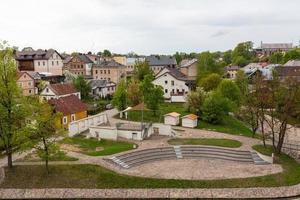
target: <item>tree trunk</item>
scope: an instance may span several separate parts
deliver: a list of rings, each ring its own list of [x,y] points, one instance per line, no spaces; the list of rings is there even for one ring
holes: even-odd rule
[[[43,142],[45,154],[45,165],[47,173],[48,175],[49,173],[49,163],[48,165],[49,161],[49,152],[46,140],[44,139],[46,138],[43,138]]]
[[[10,170],[13,166],[12,157],[12,152],[11,148],[8,148],[6,152],[7,154],[7,160],[8,168],[10,168]]]
[[[262,134],[263,142],[264,147],[266,147],[266,143],[265,139],[266,141],[264,130],[264,121],[262,118],[261,123],[261,130]]]

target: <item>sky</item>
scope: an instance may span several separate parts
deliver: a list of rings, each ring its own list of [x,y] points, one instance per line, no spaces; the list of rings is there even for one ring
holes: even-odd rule
[[[298,46],[300,39],[300,0],[294,0],[171,0],[42,0],[11,0],[0,2],[0,40],[7,40],[11,46],[17,46],[21,49],[29,46],[35,49],[44,49],[53,48],[61,52],[96,52],[108,49],[115,53],[127,53],[132,51],[142,55],[157,54],[172,54],[177,51],[181,52],[222,51],[234,48],[237,43],[245,41],[253,41],[255,46],[259,46],[261,41],[278,43],[285,42],[292,42]]]

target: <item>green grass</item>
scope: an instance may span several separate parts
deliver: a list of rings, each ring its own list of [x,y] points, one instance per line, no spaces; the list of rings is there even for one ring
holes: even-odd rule
[[[187,180],[165,179],[146,178],[123,175],[117,173],[102,167],[94,165],[62,165],[50,166],[50,175],[46,175],[45,168],[44,166],[15,166],[11,171],[6,168],[6,176],[4,181],[0,185],[1,188],[235,188],[258,187],[273,187],[294,185],[300,183],[300,166],[295,160],[285,155],[281,155],[279,158],[279,162],[283,167],[284,171],[280,173],[265,176],[246,178],[227,179],[217,180]],[[201,170],[205,170],[205,168],[200,168]]]
[[[254,145],[252,148],[258,152],[264,155],[271,156],[274,151],[273,146],[269,145],[265,145],[267,146],[265,147],[262,145]]]
[[[200,129],[211,130],[219,132],[231,134],[236,135],[241,135],[249,137],[252,137],[252,133],[250,129],[242,122],[232,116],[225,116],[222,123],[217,125],[208,123],[202,120],[200,120],[199,119],[197,128]],[[182,103],[168,103],[164,102],[161,106],[156,116],[154,116],[152,111],[144,111],[144,121],[149,122],[158,122],[163,123],[164,121],[164,115],[171,112],[175,112],[180,113],[182,117],[183,116],[187,114],[189,114]],[[132,111],[128,112],[128,120],[133,121],[141,121],[141,111]]]
[[[121,141],[117,141],[105,140],[103,139],[99,141],[95,139],[92,138],[88,139],[81,137],[77,136],[79,137],[67,138],[64,139],[60,142],[63,143],[77,146],[81,149],[81,153],[92,156],[102,156],[115,154],[120,152],[127,151],[133,149],[134,144],[126,142]],[[97,150],[98,147],[101,150]]]
[[[222,147],[237,148],[243,145],[242,144],[240,141],[228,139],[224,139],[206,138],[194,138],[184,139],[179,138],[175,139],[172,139],[168,140],[168,143],[172,145],[202,145],[217,146]]]

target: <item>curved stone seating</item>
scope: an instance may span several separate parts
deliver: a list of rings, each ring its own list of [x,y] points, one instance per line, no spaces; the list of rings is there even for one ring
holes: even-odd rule
[[[168,147],[147,149],[126,153],[116,156],[112,157],[111,160],[116,164],[124,168],[128,168],[147,163],[159,160],[176,159],[199,159],[204,158],[219,159],[229,161],[248,163],[261,164],[270,164],[263,160],[254,152],[237,150],[221,148],[217,147],[201,146],[176,146],[172,147]]]

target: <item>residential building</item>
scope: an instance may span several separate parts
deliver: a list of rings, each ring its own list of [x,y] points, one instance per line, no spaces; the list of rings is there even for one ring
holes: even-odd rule
[[[173,125],[179,125],[180,121],[180,114],[176,112],[170,112],[172,113],[165,114],[164,117],[164,124]]]
[[[280,80],[283,80],[287,78],[291,78],[295,79],[299,84],[300,82],[300,66],[279,66],[275,67],[275,69],[278,75]]]
[[[144,62],[145,60],[145,58],[141,57],[129,57],[127,58],[126,59],[126,70],[127,74],[129,74],[133,72],[135,68],[136,63],[139,62]]]
[[[35,82],[34,77],[32,77],[29,73],[25,72],[18,72],[17,83],[21,89],[24,96],[29,96],[37,94],[37,87],[35,87]]]
[[[265,43],[261,42],[261,46],[259,48],[255,49],[255,51],[258,55],[269,56],[276,52],[285,52],[291,50],[293,47],[293,43]]]
[[[97,64],[93,64],[92,71],[93,79],[100,80],[104,80],[111,81],[117,84],[122,78],[126,76],[126,66],[123,65],[113,60],[103,60],[105,61],[101,61]]]
[[[198,116],[193,114],[188,114],[190,115],[183,116],[182,119],[182,126],[184,127],[193,128],[197,127],[198,121]]]
[[[59,84],[50,84],[45,87],[42,91],[40,95],[41,98],[45,100],[56,99],[61,98],[59,97],[64,97],[74,95],[81,99],[80,91],[79,93],[72,84],[63,84],[57,83]]]
[[[66,129],[68,128],[69,123],[82,119],[87,117],[87,107],[77,96],[73,95],[68,95],[70,96],[66,96],[55,99],[51,99],[47,102],[54,107],[55,112],[58,112],[63,114],[61,121],[62,126]]]
[[[91,75],[93,62],[86,55],[82,54],[77,54],[73,56],[68,60],[69,61],[64,63],[64,71],[66,70],[75,75],[89,76]]]
[[[252,77],[258,72],[265,77],[266,80],[268,80],[272,79],[272,74],[275,67],[279,66],[278,64],[274,64],[260,63],[251,63],[246,66],[240,69],[249,77]]]
[[[179,96],[184,97],[189,93],[191,86],[191,81],[182,73],[177,69],[171,68],[164,68],[157,74],[155,78],[152,82],[155,85],[161,86],[162,87],[164,92],[164,96],[166,99],[170,99],[172,95],[173,96]]]
[[[63,58],[57,51],[53,49],[45,50],[37,49],[39,50],[34,50],[31,48],[25,48],[21,51],[17,51],[15,57],[19,71],[26,71],[39,72],[40,74],[55,75],[62,75],[63,62]]]
[[[225,77],[229,79],[234,79],[236,78],[236,74],[237,72],[240,68],[239,66],[231,65],[227,66],[224,68],[225,73]]]
[[[192,80],[196,80],[197,76],[197,69],[198,59],[185,59],[180,62],[179,69],[181,72],[182,73],[188,77]]]
[[[84,54],[95,64],[96,64],[101,61],[101,57],[97,55],[89,53],[88,54]]]
[[[284,64],[284,66],[293,67],[300,67],[300,60],[292,60],[288,61],[288,62]]]
[[[122,65],[126,66],[127,60],[126,56],[113,56],[113,60]]]
[[[150,55],[152,56],[148,56],[145,58],[146,62],[148,62],[150,67],[154,73],[155,74],[156,74],[164,68],[166,67],[171,68],[175,68],[177,64],[176,60],[175,58],[171,56],[159,55]]]
[[[91,80],[90,79],[89,84],[91,87],[92,91],[92,95],[102,97],[100,98],[104,98],[108,96],[112,96],[114,93],[116,89],[116,84],[113,82],[106,80]]]

